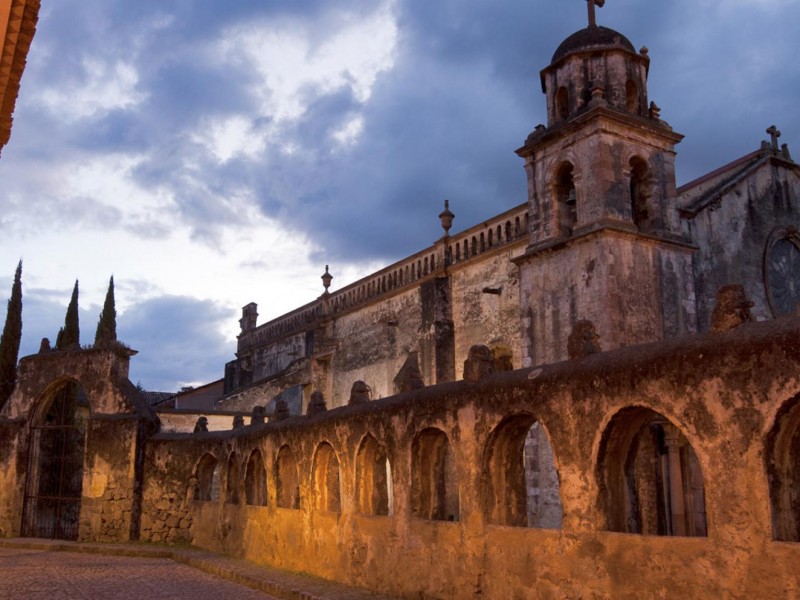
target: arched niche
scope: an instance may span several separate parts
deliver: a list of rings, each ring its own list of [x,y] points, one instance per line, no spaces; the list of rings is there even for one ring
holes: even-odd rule
[[[484,455],[483,474],[483,500],[485,515],[491,524],[560,529],[563,515],[558,474],[553,450],[545,428],[531,414],[521,414],[505,418],[490,435]]]
[[[239,458],[236,452],[232,452],[228,459],[226,473],[226,492],[225,499],[226,503],[235,504],[240,504],[240,499],[239,487],[240,483],[240,477]]]
[[[279,451],[276,461],[276,494],[277,506],[283,508],[299,509],[300,505],[299,482],[298,469],[296,460],[292,451],[288,445],[283,445]]]
[[[330,443],[324,442],[319,445],[315,454],[313,474],[314,508],[318,510],[333,512],[341,512],[340,464],[335,451]]]
[[[76,381],[68,380],[53,386],[37,407],[30,424],[30,451],[28,463],[25,500],[23,508],[22,536],[71,540],[78,539],[84,468],[84,458],[88,425],[91,414],[89,402],[84,389]]]
[[[266,473],[262,456],[260,450],[256,449],[251,452],[247,464],[245,478],[245,486],[246,504],[254,506],[267,506],[267,498]]]
[[[458,473],[450,444],[446,434],[437,428],[427,428],[417,434],[412,445],[412,512],[416,517],[432,520],[458,521],[460,517],[460,506]]]
[[[647,232],[653,230],[655,213],[651,204],[652,193],[649,168],[646,161],[640,157],[634,155],[629,162],[630,172],[629,187],[631,206],[631,216],[634,224],[639,230]]]
[[[627,533],[673,536],[707,536],[704,481],[700,464],[694,449],[680,429],[662,415],[650,409],[642,407],[629,407],[618,412],[610,421],[601,440],[597,465],[597,474],[600,499],[608,530]]]
[[[793,542],[800,542],[800,395],[781,406],[773,426],[766,438],[765,449],[766,470],[768,477],[770,504],[774,540]]]
[[[218,501],[220,497],[220,466],[216,457],[212,454],[206,453],[199,460],[195,470],[195,476],[197,483],[195,488],[194,499],[200,501]]]
[[[378,443],[374,437],[368,434],[364,438],[360,444],[356,459],[356,489],[357,509],[360,514],[386,516],[392,514],[393,501],[391,491],[392,486],[390,461],[384,447]]]
[[[571,163],[564,161],[557,168],[554,175],[554,196],[556,200],[558,227],[560,237],[568,237],[572,235],[574,229],[577,224],[577,198],[574,180],[574,168]]]

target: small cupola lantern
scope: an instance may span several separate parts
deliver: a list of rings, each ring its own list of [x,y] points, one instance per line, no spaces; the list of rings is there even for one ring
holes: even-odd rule
[[[449,237],[449,231],[452,226],[453,220],[455,216],[449,209],[449,200],[444,200],[444,211],[439,214],[441,225],[445,232],[445,237]]]
[[[333,277],[329,272],[329,267],[327,264],[325,267],[325,273],[321,277],[325,291],[325,293],[328,293],[328,288],[330,287]]]

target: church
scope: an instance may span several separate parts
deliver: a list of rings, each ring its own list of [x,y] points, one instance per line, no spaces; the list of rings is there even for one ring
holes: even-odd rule
[[[320,298],[261,325],[256,303],[243,307],[236,359],[225,366],[224,390],[210,408],[198,406],[216,395],[212,388],[178,397],[178,408],[153,407],[127,377],[133,352],[120,343],[42,351],[19,360],[16,387],[0,414],[0,536],[186,545],[409,599],[797,597],[800,586],[800,272],[800,171],[774,125],[753,152],[678,188],[674,172],[680,139],[647,93],[651,58],[622,34],[597,24],[598,0],[591,0],[588,26],[564,39],[540,74],[549,118],[526,136],[516,151],[528,180],[528,200],[468,229],[451,233],[456,207],[443,202],[438,242],[343,288],[331,292],[334,273],[324,269]]]
[[[330,407],[347,404],[353,382],[364,381],[375,399],[397,394],[402,374],[418,371],[425,386],[462,379],[462,366],[472,345],[486,345],[500,369],[518,369],[568,359],[567,340],[577,321],[592,321],[604,351],[709,330],[717,289],[727,284],[742,284],[756,320],[766,320],[794,311],[800,296],[800,238],[797,233],[800,171],[774,125],[767,130],[768,138],[747,155],[678,188],[674,163],[682,136],[661,118],[661,110],[648,96],[647,84],[651,63],[646,46],[638,50],[623,34],[597,24],[592,12],[589,26],[563,40],[540,75],[548,122],[537,126],[516,152],[523,162],[528,184],[528,201],[461,232],[450,234],[454,216],[447,203],[440,215],[442,234],[438,242],[341,289],[328,291],[333,277],[326,267],[320,298],[259,326],[256,303],[243,307],[236,359],[226,366],[220,408],[249,410],[263,404],[272,412],[276,398],[287,402],[291,414],[304,414],[314,390],[322,393]]]

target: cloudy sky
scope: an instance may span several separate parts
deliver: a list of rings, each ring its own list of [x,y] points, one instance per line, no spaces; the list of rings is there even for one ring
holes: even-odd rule
[[[116,277],[119,338],[141,352],[132,362],[131,379],[149,389],[168,390],[218,379],[234,353],[241,306],[257,301],[262,322],[319,296],[324,265],[330,263],[336,288],[433,242],[440,234],[437,216],[444,198],[450,198],[457,231],[526,200],[523,162],[513,154],[536,124],[546,120],[538,75],[561,40],[587,23],[585,0],[169,0],[45,0],[21,88],[11,140],[0,161],[0,298],[7,298],[17,260],[24,258],[23,355],[35,352],[42,337],[56,338],[75,278],[80,279],[82,340],[91,343],[109,276]],[[651,50],[650,97],[662,107],[662,117],[687,138],[678,146],[679,185],[757,148],[772,122],[800,157],[800,37],[798,0],[608,0],[597,19]]]

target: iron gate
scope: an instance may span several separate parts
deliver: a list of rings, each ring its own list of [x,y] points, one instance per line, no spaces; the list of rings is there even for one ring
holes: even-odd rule
[[[71,540],[77,539],[79,522],[82,487],[86,425],[89,415],[89,406],[82,389],[77,384],[70,382],[60,388],[53,398],[46,412],[35,420],[31,428],[29,464],[22,523],[22,536]]]

